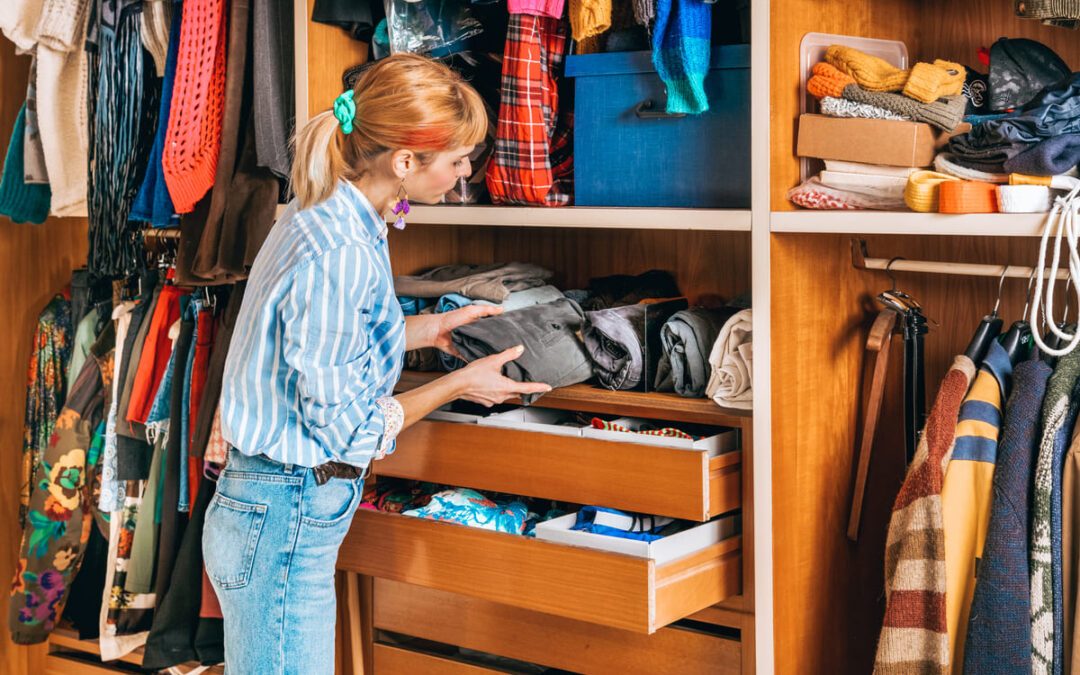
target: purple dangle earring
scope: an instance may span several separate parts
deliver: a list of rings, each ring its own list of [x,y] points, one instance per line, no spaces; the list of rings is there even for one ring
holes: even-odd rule
[[[397,220],[392,225],[397,229],[402,230],[406,227],[405,216],[409,214],[410,210],[410,206],[407,193],[404,187],[404,178],[398,190],[398,200],[392,209],[392,213],[398,216]]]

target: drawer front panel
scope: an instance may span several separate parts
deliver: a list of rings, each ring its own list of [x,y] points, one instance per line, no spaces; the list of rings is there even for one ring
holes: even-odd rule
[[[378,577],[466,595],[535,611],[646,633],[739,593],[741,558],[741,537],[733,537],[657,569],[651,560],[546,542],[524,537],[363,509],[355,515],[353,525],[339,552],[338,568]]]
[[[401,433],[396,451],[375,465],[376,474],[546,498],[700,521],[741,506],[741,451],[733,451],[711,458],[703,451],[679,449],[462,424],[423,420]]]
[[[581,673],[618,673],[622,675],[655,675],[659,673],[678,673],[682,675],[720,675],[739,673],[741,648],[738,641],[687,630],[664,628],[649,636],[575,620],[551,616],[481,599],[381,579],[374,582],[374,627]]]

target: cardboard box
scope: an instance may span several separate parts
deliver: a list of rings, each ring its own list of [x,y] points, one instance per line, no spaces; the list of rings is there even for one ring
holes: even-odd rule
[[[815,114],[800,115],[798,134],[797,155],[807,157],[874,164],[909,167],[928,167],[932,165],[935,154],[935,146],[938,135],[930,125],[923,123],[853,118],[836,118]]]
[[[694,553],[741,532],[741,515],[720,516],[710,521],[664,538],[650,542],[571,530],[577,519],[577,512],[536,524],[535,533],[537,539],[575,546],[596,549],[644,558],[653,559],[656,565],[662,565]]]

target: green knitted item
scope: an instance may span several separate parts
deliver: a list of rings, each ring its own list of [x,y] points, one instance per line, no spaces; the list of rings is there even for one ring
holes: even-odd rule
[[[1054,623],[1051,525],[1053,474],[1053,460],[1055,439],[1065,422],[1070,403],[1070,395],[1080,375],[1080,349],[1061,358],[1049,381],[1042,409],[1042,430],[1035,471],[1030,557],[1032,673],[1053,675],[1054,640],[1062,637],[1054,635]]]
[[[48,184],[29,184],[25,182],[24,157],[26,103],[20,109],[6,154],[2,177],[0,181],[0,214],[8,217],[15,223],[43,223],[49,215],[51,200],[51,190]]]
[[[900,94],[868,91],[857,84],[850,84],[844,87],[843,96],[846,99],[875,106],[908,117],[917,121],[928,123],[948,132],[953,131],[963,120],[967,102],[963,95],[945,96],[931,103],[924,103]]]

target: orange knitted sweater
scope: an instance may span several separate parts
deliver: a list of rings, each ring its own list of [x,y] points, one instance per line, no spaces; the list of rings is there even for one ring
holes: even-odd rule
[[[162,161],[165,181],[178,213],[189,213],[214,183],[220,149],[226,69],[226,0],[186,0],[183,4],[181,30],[176,74]]]

